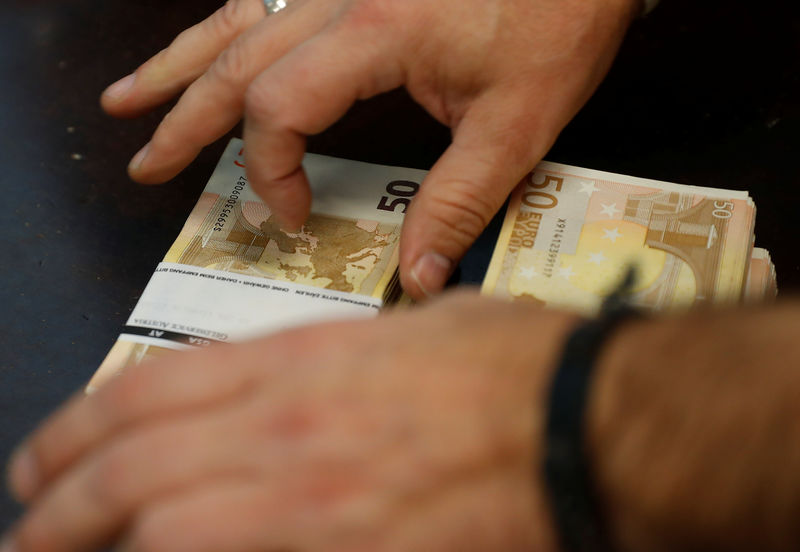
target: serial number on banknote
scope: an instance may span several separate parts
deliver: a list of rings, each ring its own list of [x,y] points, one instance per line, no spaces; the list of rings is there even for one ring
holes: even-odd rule
[[[226,202],[221,210],[213,229],[216,232],[222,231],[224,228],[228,218],[233,214],[233,210],[238,202],[240,201],[240,196],[247,183],[246,177],[240,177],[234,186]]]

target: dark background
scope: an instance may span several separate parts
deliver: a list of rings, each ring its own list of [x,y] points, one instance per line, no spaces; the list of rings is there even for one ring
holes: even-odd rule
[[[0,187],[2,202],[0,317],[0,458],[6,458],[14,445],[49,411],[86,382],[114,340],[154,268],[173,241],[222,152],[226,139],[208,148],[192,166],[167,186],[141,187],[129,181],[124,171],[130,157],[146,142],[164,110],[138,121],[115,121],[103,116],[98,106],[99,92],[165,46],[177,32],[209,15],[222,0],[130,0],[4,0],[0,6]],[[649,18],[636,22],[608,79],[547,156],[549,160],[680,183],[750,190],[758,206],[757,243],[771,250],[784,296],[800,286],[800,264],[796,246],[800,175],[796,154],[800,141],[800,19],[795,2],[773,1],[750,2],[666,0]],[[428,169],[448,143],[449,132],[431,120],[400,91],[358,105],[333,129],[310,140],[310,151],[366,161]],[[479,282],[498,229],[497,218],[461,266],[461,281]],[[0,528],[8,526],[20,511],[4,494],[0,498]]]

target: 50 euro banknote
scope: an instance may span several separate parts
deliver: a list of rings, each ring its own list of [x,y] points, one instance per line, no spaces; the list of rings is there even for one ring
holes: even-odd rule
[[[312,191],[311,215],[297,233],[286,233],[277,225],[271,210],[251,188],[247,179],[242,140],[231,141],[175,242],[160,263],[128,319],[126,326],[87,388],[91,392],[109,378],[128,367],[165,352],[251,338],[295,326],[325,320],[375,315],[384,305],[406,301],[398,280],[398,249],[400,230],[405,211],[427,171],[370,164],[308,153],[303,163]]]
[[[482,288],[484,294],[575,310],[587,314],[596,313],[605,297],[619,284],[629,267],[635,267],[637,277],[631,299],[636,306],[654,310],[680,309],[694,305],[739,302],[742,298],[751,258],[755,212],[754,203],[746,192],[680,185],[619,175],[553,163],[543,162],[521,182],[513,194]]]

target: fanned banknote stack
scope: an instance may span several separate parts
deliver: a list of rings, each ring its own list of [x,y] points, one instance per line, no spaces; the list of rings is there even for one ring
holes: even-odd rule
[[[774,267],[766,250],[754,247],[755,204],[746,192],[688,186],[624,176],[553,163],[543,162],[515,190],[481,290],[484,294],[593,314],[598,310],[604,297],[617,287],[631,266],[636,276],[631,302],[639,307],[656,311],[683,309],[696,305],[760,301],[775,297],[777,289]]]
[[[373,316],[383,305],[408,302],[399,285],[398,264],[398,242],[404,212],[427,172],[423,171],[377,165],[308,154],[303,163],[313,191],[312,213],[299,233],[285,233],[278,227],[268,206],[251,190],[246,177],[241,140],[232,140],[177,239],[156,269],[118,339],[86,389],[90,392],[127,367],[170,351],[244,339],[311,322],[344,317]]]

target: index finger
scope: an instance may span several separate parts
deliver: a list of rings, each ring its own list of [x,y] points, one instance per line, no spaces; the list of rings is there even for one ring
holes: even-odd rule
[[[256,78],[249,88],[246,97],[244,134],[247,171],[252,187],[267,203],[284,229],[295,230],[301,227],[310,210],[311,197],[309,185],[301,164],[305,152],[306,136],[321,132],[341,117],[354,102],[400,86],[403,81],[403,74],[386,37],[376,32],[369,36],[357,32],[352,25],[345,23],[333,26],[297,47]]]
[[[122,429],[147,419],[168,416],[222,401],[244,392],[253,372],[245,369],[234,370],[224,369],[229,363],[229,347],[222,346],[215,349],[171,355],[158,362],[138,366],[118,376],[91,396],[77,395],[41,425],[15,452],[9,465],[9,487],[19,500],[28,502],[86,451]],[[248,362],[241,362],[242,368],[247,368]]]
[[[9,464],[9,488],[20,501],[29,502],[83,456],[123,431],[151,420],[175,417],[240,398],[265,380],[276,390],[282,381],[291,381],[290,375],[299,373],[302,366],[314,366],[318,347],[325,347],[327,343],[338,343],[340,339],[334,328],[347,329],[341,322],[296,328],[257,340],[232,346],[226,345],[166,356],[158,361],[138,366],[117,376],[92,395],[75,397],[36,430],[17,450]],[[286,372],[280,369],[292,365],[294,369]],[[276,377],[282,371],[287,380]]]

